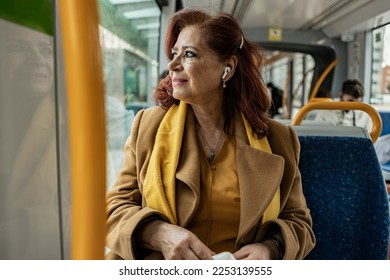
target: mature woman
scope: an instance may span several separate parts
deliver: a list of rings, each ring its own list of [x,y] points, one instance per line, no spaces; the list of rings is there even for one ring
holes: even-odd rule
[[[166,38],[166,53],[170,61],[168,66],[169,74],[159,85],[154,97],[159,106],[139,112],[134,120],[131,134],[125,146],[125,163],[114,187],[107,197],[108,231],[107,246],[111,249],[106,258],[139,259],[211,259],[213,255],[226,251],[233,253],[235,259],[303,259],[314,246],[315,238],[311,228],[312,222],[302,190],[298,161],[300,148],[296,134],[288,127],[269,119],[268,114],[270,102],[266,87],[258,72],[258,66],[262,58],[259,48],[245,39],[239,26],[232,16],[225,14],[211,16],[202,11],[186,9],[176,13],[170,21]]]

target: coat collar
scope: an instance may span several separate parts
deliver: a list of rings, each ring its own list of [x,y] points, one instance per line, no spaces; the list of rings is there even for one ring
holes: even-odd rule
[[[280,185],[284,169],[284,159],[280,156],[259,150],[250,146],[244,124],[240,116],[238,115],[235,122],[236,136],[236,164],[238,176],[238,180],[240,185],[240,195],[241,199],[240,208],[240,222],[238,236],[238,242],[252,229],[254,225],[258,224],[266,208],[271,201],[277,189]]]
[[[235,122],[236,148],[236,164],[240,189],[240,223],[239,228],[238,241],[243,237],[258,223],[280,184],[284,168],[284,159],[277,155],[261,151],[250,146],[243,122],[239,113],[237,114]],[[200,158],[197,140],[195,119],[191,109],[187,115],[185,134],[183,139],[182,154],[178,166],[176,177],[179,181],[177,185],[177,195],[180,199],[177,204],[178,220],[180,225],[185,226],[190,220],[194,214],[199,204],[200,194]]]

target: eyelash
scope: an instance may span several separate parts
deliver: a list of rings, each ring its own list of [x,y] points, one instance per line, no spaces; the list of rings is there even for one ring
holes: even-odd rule
[[[197,56],[193,53],[194,52],[189,51],[185,51],[184,56],[184,57],[188,58],[192,58]],[[172,52],[172,59],[174,59],[177,55],[177,53],[176,52]]]

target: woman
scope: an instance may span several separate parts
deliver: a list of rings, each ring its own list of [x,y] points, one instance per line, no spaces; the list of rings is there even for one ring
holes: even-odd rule
[[[236,21],[230,15],[222,14],[213,17],[201,11],[186,9],[176,13],[170,21],[166,38],[166,52],[170,62],[168,66],[169,74],[161,83],[154,96],[159,106],[139,112],[134,121],[131,135],[125,146],[125,163],[113,189],[108,195],[108,232],[107,245],[111,250],[106,258],[141,259],[210,259],[217,253],[228,251],[237,259],[303,259],[313,247],[315,240],[311,227],[312,222],[302,191],[300,175],[298,168],[299,144],[297,137],[291,129],[268,118],[270,103],[266,88],[257,70],[262,57],[259,48],[245,39]]]

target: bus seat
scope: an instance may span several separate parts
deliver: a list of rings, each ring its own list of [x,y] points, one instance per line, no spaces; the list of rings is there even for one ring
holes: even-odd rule
[[[389,134],[385,134],[381,135],[375,143],[374,146],[375,147],[379,162],[381,164],[383,175],[386,181],[386,182],[390,182],[390,132]]]
[[[382,122],[382,130],[380,136],[387,135],[385,134],[390,134],[390,111],[378,111],[380,116],[381,116]]]
[[[301,147],[301,151],[299,167],[301,172],[303,189],[313,220],[313,229],[317,239],[316,246],[305,259],[339,260],[378,259],[387,259],[389,239],[389,203],[385,184],[377,157],[370,137],[337,136],[313,135],[306,135],[301,131],[297,131]]]
[[[386,182],[390,181],[390,161],[386,163],[382,165],[381,166],[383,175]]]
[[[297,133],[298,135],[305,136],[311,135],[312,136],[342,136],[357,137],[370,139],[370,135],[368,131],[364,128],[355,126],[336,126],[328,124],[329,125],[311,125],[310,126],[308,122],[305,126],[303,124],[291,126]]]

